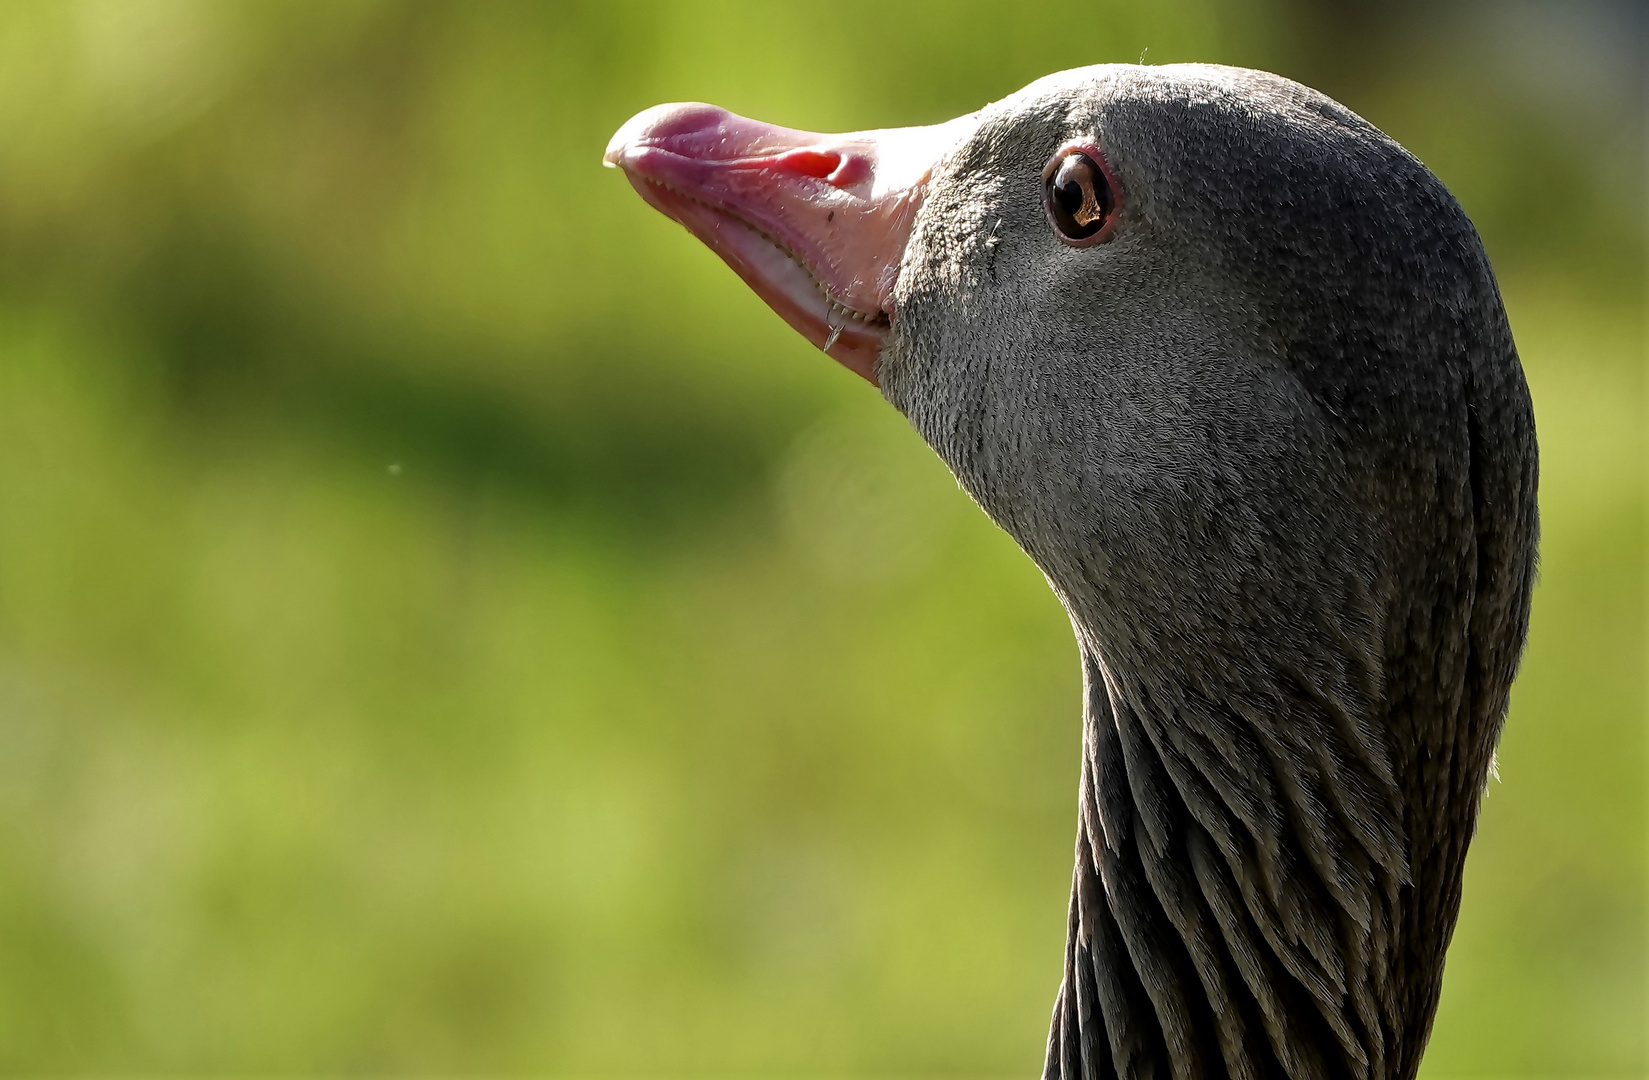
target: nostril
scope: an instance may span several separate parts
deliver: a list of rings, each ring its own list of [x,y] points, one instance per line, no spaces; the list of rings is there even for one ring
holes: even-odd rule
[[[784,153],[775,160],[775,164],[793,173],[821,179],[829,178],[838,168],[841,163],[841,155],[834,152],[811,149],[799,149]]]
[[[850,187],[869,177],[873,171],[870,159],[860,154],[840,155],[840,163],[827,177],[828,182],[839,188]]]

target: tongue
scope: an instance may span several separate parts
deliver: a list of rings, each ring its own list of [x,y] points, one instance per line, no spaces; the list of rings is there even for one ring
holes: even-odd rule
[[[932,165],[971,128],[971,116],[939,126],[825,135],[777,127],[740,117],[713,106],[689,103],[657,106],[633,117],[614,136],[603,155],[605,164],[623,169],[644,200],[687,228],[732,267],[791,326],[850,369],[875,384],[875,365],[893,315],[892,290]]]

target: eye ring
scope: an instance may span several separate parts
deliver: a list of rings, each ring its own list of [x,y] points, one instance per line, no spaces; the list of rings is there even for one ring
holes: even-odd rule
[[[1121,193],[1103,154],[1094,145],[1071,141],[1052,154],[1042,173],[1044,207],[1053,230],[1062,242],[1073,247],[1087,247],[1106,241],[1113,235]]]

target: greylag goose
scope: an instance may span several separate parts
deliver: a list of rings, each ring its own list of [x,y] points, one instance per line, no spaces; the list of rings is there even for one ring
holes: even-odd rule
[[[791,326],[880,391],[1044,573],[1075,628],[1084,675],[1078,833],[1064,963],[1044,1069],[1057,1078],[1413,1078],[1428,1036],[1461,897],[1461,872],[1526,633],[1537,540],[1537,451],[1530,400],[1493,274],[1472,224],[1441,182],[1393,140],[1331,99],[1274,74],[1214,66],[1099,66],[1051,75],[973,114],[933,127],[825,135],[772,127],[699,103],[645,110],[617,132],[605,154],[647,201],[707,243]]]

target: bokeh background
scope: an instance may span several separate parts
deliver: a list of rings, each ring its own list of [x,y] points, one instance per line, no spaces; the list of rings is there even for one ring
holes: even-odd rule
[[[702,99],[793,126],[832,130],[932,122],[971,110],[1051,70],[1093,62],[1208,60],[1271,68],[1328,90],[1408,145],[1451,186],[1479,226],[1497,268],[1534,394],[1542,447],[1543,571],[1528,654],[1474,852],[1427,1075],[1643,1075],[1646,1064],[1644,376],[1644,21],[1635,4],[1118,0],[1048,5],[966,2],[423,3],[88,0],[0,6],[0,1070],[13,1073],[1036,1073],[1061,963],[1078,753],[1078,670],[1065,618],[1038,575],[872,391],[789,332],[711,255],[598,166],[605,139],[631,113],[661,100]]]

